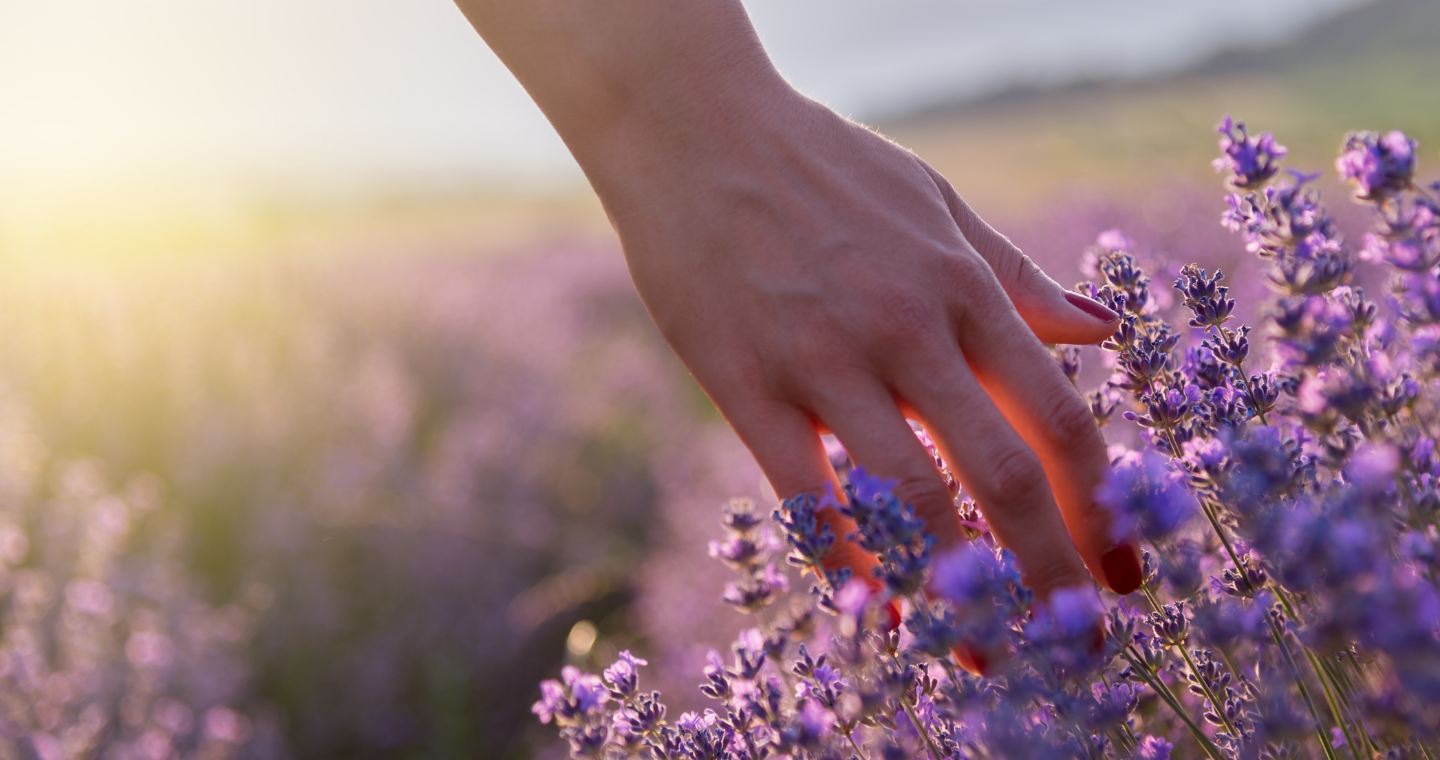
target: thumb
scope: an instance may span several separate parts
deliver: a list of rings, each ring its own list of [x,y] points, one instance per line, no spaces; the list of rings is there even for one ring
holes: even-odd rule
[[[1119,316],[1102,304],[1078,293],[1064,289],[1009,240],[981,219],[960,197],[946,179],[922,161],[922,165],[938,186],[949,210],[964,237],[987,262],[1018,312],[1042,343],[1089,344],[1099,343],[1112,335],[1119,323]]]

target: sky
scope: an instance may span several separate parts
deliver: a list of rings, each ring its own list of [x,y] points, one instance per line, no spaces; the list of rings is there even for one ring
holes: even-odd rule
[[[525,93],[447,0],[125,0],[0,0],[0,198],[118,182],[133,186],[162,182],[224,184],[308,183],[320,187],[365,187],[389,183],[576,182],[580,175],[563,146]],[[846,114],[872,119],[926,103],[988,92],[1016,84],[1052,83],[1090,77],[1150,75],[1175,70],[1222,49],[1274,41],[1359,0],[1089,0],[749,0],[746,5],[780,70],[803,91]]]

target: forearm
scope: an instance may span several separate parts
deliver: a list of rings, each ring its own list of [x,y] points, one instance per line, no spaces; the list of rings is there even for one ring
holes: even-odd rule
[[[673,156],[717,133],[738,132],[763,113],[763,104],[793,97],[793,93],[769,62],[739,1],[730,0],[456,0],[462,11],[540,106],[602,193],[613,164],[627,164],[650,155]]]
[[[1097,342],[1112,334],[1119,319],[1095,302],[1085,309],[968,209],[945,181],[909,152],[794,92],[771,66],[738,0],[456,0],[473,24],[536,100],[586,171],[619,234],[635,285],[660,330],[753,453],[779,495],[818,494],[838,485],[817,433],[822,423],[872,472],[902,484],[896,493],[916,508],[942,549],[958,544],[964,534],[949,491],[905,418],[919,419],[938,434],[943,454],[981,505],[1000,540],[1016,552],[1040,598],[1058,587],[1087,586],[1086,561],[1120,594],[1132,591],[1141,569],[1131,541],[1120,545],[1091,497],[1107,462],[1105,446],[1086,406],[1039,342]],[[834,555],[862,578],[870,578],[875,556],[851,547]],[[1118,551],[1126,572],[1107,576]]]

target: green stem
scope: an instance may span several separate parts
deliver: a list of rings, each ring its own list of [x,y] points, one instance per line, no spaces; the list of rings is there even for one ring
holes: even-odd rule
[[[1363,756],[1360,751],[1339,703],[1329,684],[1320,673],[1321,669],[1314,660],[1314,655],[1306,651],[1307,658],[1311,660],[1311,667],[1316,670],[1318,679],[1333,718],[1345,737],[1347,745],[1351,753],[1356,760],[1363,760]]]
[[[1128,742],[1132,748],[1137,748],[1139,745],[1139,739],[1130,727],[1127,723],[1121,725],[1121,729],[1128,738]]]
[[[1117,740],[1121,739],[1125,740],[1116,742],[1129,747],[1132,753],[1138,745],[1138,740],[1129,726],[1127,717],[1126,722],[1120,724],[1116,734]],[[1101,672],[1100,679],[1108,691],[1111,687],[1109,680]]]
[[[935,745],[928,728],[919,719],[913,708],[909,695],[909,686],[907,683],[900,696],[900,704],[918,733],[922,736],[933,760],[941,760],[941,755]],[[904,677],[905,670],[896,656],[891,654],[892,661]]]
[[[1181,449],[1174,436],[1172,429],[1168,427],[1161,428],[1166,441],[1170,449],[1172,459],[1178,462],[1181,460]]]
[[[1208,499],[1201,497],[1200,501],[1204,514],[1224,546],[1241,577],[1245,578],[1239,558],[1218,520]],[[1179,448],[1170,429],[1165,427],[1164,432],[1168,443],[1172,451],[1172,458],[1179,462]],[[1248,578],[1245,585],[1249,588]],[[1252,589],[1253,592],[1259,589]]]
[[[1151,606],[1153,612],[1159,612],[1163,606],[1148,585],[1142,585],[1141,590],[1143,594]]]
[[[1133,753],[1134,749],[1134,744],[1126,738],[1125,734],[1118,729],[1112,729],[1109,733],[1112,742],[1123,750],[1128,754]]]
[[[1352,735],[1339,698],[1343,693],[1338,679],[1309,648],[1300,641],[1300,647],[1312,669],[1325,694],[1327,704],[1337,725],[1341,728],[1351,752],[1357,759],[1363,757],[1357,749],[1356,742]],[[1273,582],[1270,586],[1291,619],[1299,620],[1294,603],[1287,592]]]
[[[920,721],[908,699],[902,697],[900,701],[903,709],[906,713],[912,723],[923,738],[933,760],[940,760],[941,756],[932,739],[929,730]]]
[[[1314,723],[1315,733],[1327,760],[1338,760],[1330,743],[1330,738],[1324,729],[1317,709],[1308,688],[1304,683],[1303,675],[1298,667],[1290,650],[1283,640],[1283,634],[1277,630],[1272,620],[1269,626],[1271,634],[1290,667],[1297,687],[1300,692]]]
[[[858,745],[853,737],[853,729],[849,728],[847,722],[847,726],[844,730],[844,735],[856,753],[858,757],[868,760],[869,757],[867,753]]]
[[[1218,651],[1235,678],[1243,683],[1248,681],[1236,666],[1230,654],[1226,648],[1217,645],[1214,650]]]
[[[1248,578],[1244,573],[1243,566],[1235,550],[1214,511],[1213,506],[1208,499],[1201,499],[1202,510],[1232,561],[1238,574],[1252,594],[1261,590],[1251,587]]]
[[[1338,662],[1333,662],[1314,654],[1314,663],[1319,665],[1334,691],[1335,702],[1347,716],[1357,715],[1356,707],[1350,696],[1355,690],[1354,685],[1340,669]],[[1365,727],[1363,719],[1353,720],[1354,729],[1362,750],[1366,752],[1366,756],[1373,756],[1377,749],[1369,730]],[[1343,728],[1352,724],[1342,724]]]
[[[1183,659],[1208,699],[1216,715],[1220,717],[1231,736],[1238,740],[1240,737],[1240,733],[1225,713],[1224,706],[1209,687],[1184,645],[1180,644],[1176,647],[1180,652]]]
[[[1246,374],[1243,369],[1243,365],[1238,363],[1234,365],[1237,371],[1240,376],[1252,409],[1255,410],[1260,419],[1263,424],[1268,424],[1265,414],[1259,410],[1258,404],[1252,387]]]
[[[1182,708],[1175,696],[1157,675],[1152,673],[1140,655],[1132,651],[1121,654],[1141,676],[1144,681],[1170,706],[1172,710],[1187,726],[1205,751],[1214,760],[1225,760],[1218,748]]]
[[[769,622],[767,616],[764,614],[763,609],[757,608],[753,613],[760,625],[761,629],[768,640],[774,634],[774,629]],[[788,670],[784,668],[781,662],[772,661],[772,664],[779,673],[784,681],[788,690],[792,695],[794,692],[794,683]]]
[[[1338,760],[1322,727],[1319,713],[1309,692],[1308,687],[1304,684],[1303,675],[1294,660],[1293,655],[1284,641],[1280,633],[1274,629],[1273,621],[1268,621],[1268,615],[1267,620],[1271,625],[1271,634],[1287,659],[1295,676],[1295,682],[1315,723],[1315,729],[1322,748],[1328,760]],[[1260,590],[1250,586],[1248,578],[1244,574],[1243,567],[1235,550],[1217,517],[1209,500],[1201,498],[1202,510],[1235,566],[1237,573],[1249,589],[1253,592]],[[1178,460],[1178,447],[1168,427],[1164,432],[1173,454]],[[1277,587],[1277,594],[1293,619],[1299,620],[1294,614],[1293,609]],[[1340,725],[1348,740],[1349,734],[1344,722],[1336,712],[1336,722]],[[1330,688],[1324,683],[1324,676],[1319,673],[1317,668],[1317,674],[1328,697]],[[1355,752],[1353,741],[1350,746],[1357,759],[1361,756]],[[1222,710],[1217,704],[1217,713],[1224,717]],[[1307,658],[1314,656],[1306,649]],[[1246,385],[1248,393],[1249,387],[1247,379]],[[1227,727],[1230,722],[1226,719]]]

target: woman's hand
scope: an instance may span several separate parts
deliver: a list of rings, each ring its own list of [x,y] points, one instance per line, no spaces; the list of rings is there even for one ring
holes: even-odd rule
[[[635,284],[660,330],[755,456],[780,496],[822,492],[836,481],[819,436],[832,430],[867,471],[897,481],[896,494],[920,513],[944,550],[962,539],[955,505],[931,459],[905,420],[920,420],[1042,599],[1057,588],[1087,584],[1090,575],[1121,594],[1139,587],[1141,570],[1135,541],[1112,536],[1108,516],[1091,497],[1107,466],[1105,444],[1086,406],[1041,343],[1095,343],[1112,334],[1118,319],[1100,304],[1065,291],[971,211],[944,179],[909,152],[796,93],[772,70],[737,2],[675,3],[664,0],[616,0],[603,6],[578,0],[459,0],[472,21],[537,99],[587,172],[620,237]],[[853,546],[839,546],[830,559],[868,575],[874,559]]]

